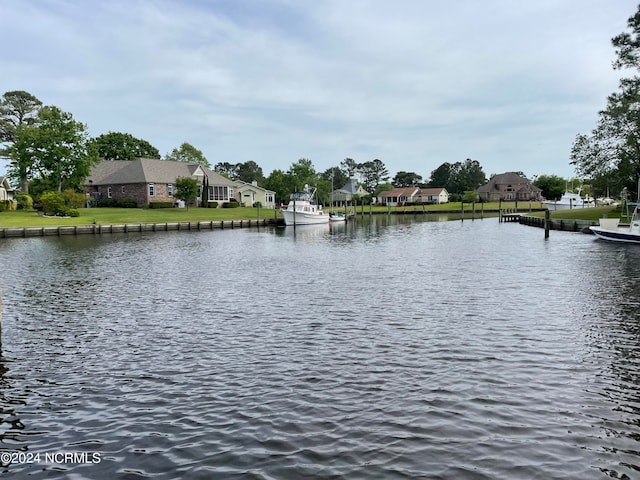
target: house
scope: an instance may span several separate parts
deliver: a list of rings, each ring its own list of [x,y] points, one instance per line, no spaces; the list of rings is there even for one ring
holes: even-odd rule
[[[487,184],[480,186],[477,191],[481,201],[498,201],[502,200],[511,201],[541,201],[542,190],[534,185],[526,178],[515,172],[506,172],[506,173],[494,175]]]
[[[172,161],[142,158],[133,161],[123,160],[104,160],[93,167],[85,182],[85,193],[96,200],[111,199],[115,201],[121,201],[127,199],[133,200],[140,207],[148,207],[151,202],[176,202],[174,197],[176,180],[181,177],[196,178],[200,187],[200,194],[197,201],[200,205],[202,201],[202,193],[205,189],[208,202],[226,203],[234,199],[237,188],[236,183],[201,165]]]
[[[378,196],[378,203],[390,206],[401,206],[408,203],[415,203],[417,194],[420,190],[417,186],[409,187],[396,188],[390,191],[382,191]]]
[[[10,185],[8,179],[4,176],[0,176],[0,211],[5,210],[13,209],[15,205],[15,191]]]
[[[415,202],[421,204],[440,204],[449,202],[449,194],[445,188],[421,188],[418,192],[415,197]]]
[[[257,181],[249,183],[238,180],[236,180],[237,186],[237,199],[241,204],[243,206],[249,207],[253,206],[256,202],[260,202],[262,208],[275,208],[275,192],[258,186]]]
[[[343,205],[351,201],[355,198],[364,197],[370,194],[363,188],[361,184],[355,180],[350,178],[345,186],[339,189],[335,190],[331,193],[331,200],[334,205]]]

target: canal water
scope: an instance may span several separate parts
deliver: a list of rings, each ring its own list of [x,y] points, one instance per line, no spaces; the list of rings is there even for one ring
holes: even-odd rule
[[[18,478],[127,479],[359,479],[382,478],[469,479],[587,479],[640,477],[640,247],[606,244],[586,234],[553,231],[546,242],[543,230],[495,220],[420,221],[420,217],[367,217],[346,225],[151,233],[0,240],[0,256],[3,315],[0,369],[0,471]]]

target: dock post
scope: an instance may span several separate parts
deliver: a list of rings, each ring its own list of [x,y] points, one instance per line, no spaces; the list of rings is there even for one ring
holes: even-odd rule
[[[549,238],[550,220],[550,210],[547,209],[545,212],[544,223],[545,236],[545,240]]]

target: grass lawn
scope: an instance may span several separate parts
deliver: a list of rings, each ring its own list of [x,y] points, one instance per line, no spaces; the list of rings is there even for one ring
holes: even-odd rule
[[[258,209],[249,207],[217,208],[213,209],[201,208],[177,209],[103,208],[79,209],[80,216],[67,218],[53,217],[45,217],[39,212],[26,212],[22,211],[0,212],[0,228],[11,227],[67,226],[95,224],[131,224],[148,223],[245,220],[258,218]],[[459,212],[462,206],[459,202],[438,205],[395,207],[371,206],[355,207],[356,213],[367,212],[382,213],[400,211]],[[596,220],[606,215],[611,218],[620,216],[620,208],[608,207],[591,208],[552,212],[552,218]],[[464,204],[464,213],[469,213],[475,208],[476,213],[484,210],[511,209],[516,207],[514,202],[491,202],[483,204]],[[273,209],[260,209],[260,219],[281,218],[281,214]],[[541,203],[518,202],[519,210],[537,209],[542,208]],[[543,216],[544,212],[533,212],[532,215]],[[348,207],[351,212],[354,207]]]
[[[175,208],[159,209],[117,208],[85,208],[79,209],[80,217],[45,217],[39,212],[10,211],[12,212],[0,212],[0,228],[9,227],[72,226],[76,225],[101,224],[127,224],[202,221],[258,219],[258,209],[240,207],[228,209],[219,208],[215,209],[199,208],[179,209]],[[260,219],[274,218],[274,209],[260,209]]]

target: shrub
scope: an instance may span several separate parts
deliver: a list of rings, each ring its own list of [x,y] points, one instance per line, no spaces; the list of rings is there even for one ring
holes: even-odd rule
[[[236,201],[230,201],[227,203],[222,204],[223,208],[237,208],[239,207],[239,203]]]
[[[96,202],[96,206],[99,207],[110,208],[114,208],[118,206],[118,202],[114,199],[105,198],[101,198]]]
[[[40,201],[44,214],[49,215],[55,215],[66,214],[67,210],[65,206],[65,202],[64,198],[61,194],[54,192],[48,191],[50,192],[45,192],[40,196]]]
[[[130,198],[125,198],[121,200],[120,205],[123,208],[135,208],[138,206],[137,205],[136,201]]]
[[[253,207],[256,208],[262,208],[262,203],[260,201],[256,201],[255,203],[254,201]]]
[[[207,205],[208,208],[218,208],[218,202],[213,201],[209,201]]]
[[[163,202],[157,201],[159,202],[150,202],[149,204],[149,208],[153,209],[162,208],[172,208],[173,206],[173,202]]]
[[[33,198],[29,194],[25,193],[20,193],[16,195],[17,207],[18,210],[32,210],[34,205]]]
[[[66,206],[71,209],[75,209],[80,208],[84,206],[86,200],[84,195],[72,189],[66,189],[62,194]]]
[[[71,209],[68,211],[68,215],[71,217],[78,217],[80,216],[80,212],[76,209]]]

